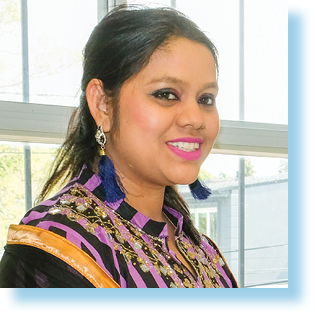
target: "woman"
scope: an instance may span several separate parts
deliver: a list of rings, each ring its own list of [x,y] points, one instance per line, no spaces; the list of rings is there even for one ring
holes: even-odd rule
[[[46,184],[40,197],[41,203],[26,214],[19,225],[12,225],[9,230],[7,246],[1,263],[0,283],[3,287],[230,287],[237,285],[221,254],[212,241],[198,232],[193,225],[187,206],[175,189],[175,184],[190,184],[193,195],[200,199],[206,198],[210,193],[197,179],[201,164],[209,154],[219,129],[219,121],[215,100],[218,91],[217,78],[217,58],[215,45],[188,19],[173,9],[131,9],[122,5],[107,15],[94,30],[85,48],[84,55],[81,104],[72,116],[66,140],[57,155],[52,175]],[[56,185],[70,179],[69,183],[52,198],[43,201]]]

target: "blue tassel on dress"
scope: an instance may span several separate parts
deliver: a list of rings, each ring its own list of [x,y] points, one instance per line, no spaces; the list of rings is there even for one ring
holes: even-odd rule
[[[199,179],[196,180],[196,181],[191,184],[189,184],[189,187],[194,198],[198,200],[203,200],[207,199],[210,195],[211,194],[211,190],[206,186],[199,181]]]
[[[102,155],[100,159],[98,169],[100,178],[104,187],[106,194],[105,200],[108,205],[116,208],[121,202],[125,198],[125,194],[121,189],[122,185],[120,182],[119,178],[116,174],[113,164],[109,158],[105,155]]]

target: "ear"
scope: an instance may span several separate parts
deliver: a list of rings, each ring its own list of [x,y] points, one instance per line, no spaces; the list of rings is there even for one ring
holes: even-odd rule
[[[112,108],[110,104],[109,99],[103,89],[103,86],[101,81],[97,79],[92,79],[88,84],[86,90],[86,97],[88,106],[91,114],[97,126],[102,126],[104,131],[105,132],[109,132],[112,126]]]

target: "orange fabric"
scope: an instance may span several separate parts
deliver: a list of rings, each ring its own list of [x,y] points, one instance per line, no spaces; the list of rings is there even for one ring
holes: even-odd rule
[[[80,249],[75,245],[66,239],[54,233],[37,227],[26,225],[10,225],[8,236],[7,244],[18,244],[32,246],[40,249],[57,257],[65,262],[76,270],[91,282],[96,288],[118,288],[120,287],[96,262],[87,254]]]

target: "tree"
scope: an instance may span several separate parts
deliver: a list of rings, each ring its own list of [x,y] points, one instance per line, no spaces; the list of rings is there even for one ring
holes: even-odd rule
[[[214,177],[212,176],[214,175],[212,175],[207,171],[203,169],[200,169],[198,176],[199,179],[203,181],[207,180]]]
[[[256,173],[255,168],[254,170],[254,165],[252,164],[250,159],[244,159],[244,173],[245,177],[249,177],[255,175]],[[236,174],[236,178],[240,177],[239,176],[239,171],[237,171]]]
[[[24,161],[23,146],[11,144],[13,145],[0,145],[0,249],[5,245],[7,236],[8,229],[10,224],[18,224],[25,213]],[[43,184],[48,174],[49,166],[56,148],[48,147],[34,146],[32,149],[31,159],[32,179],[32,199],[34,200],[43,186]]]
[[[249,177],[254,175],[255,173],[256,175],[256,172],[253,165],[252,164],[250,159],[245,159],[244,168],[245,177]]]

